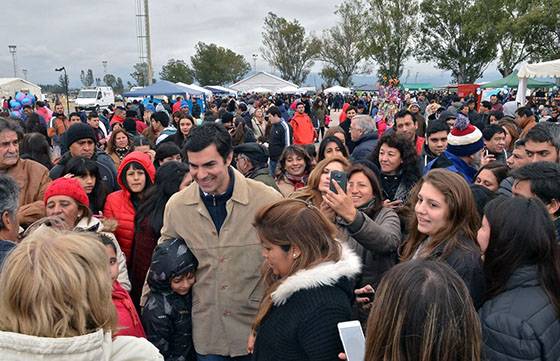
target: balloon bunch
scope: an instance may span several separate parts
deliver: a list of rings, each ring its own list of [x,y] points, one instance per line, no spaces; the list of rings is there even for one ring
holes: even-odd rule
[[[31,105],[31,106],[35,103],[36,99],[32,94],[23,93],[18,91],[16,94],[14,99],[10,100],[9,105],[11,112],[11,117],[22,118],[22,111],[24,106]]]

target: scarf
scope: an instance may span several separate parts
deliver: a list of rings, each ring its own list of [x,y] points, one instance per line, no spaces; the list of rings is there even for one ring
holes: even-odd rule
[[[131,147],[127,146],[123,148],[119,148],[117,147],[115,148],[115,152],[121,161],[129,152]]]
[[[306,186],[307,180],[307,174],[305,174],[301,176],[295,176],[291,175],[286,172],[285,171],[284,176],[284,177],[288,182],[294,186],[294,190],[297,190],[302,188]]]

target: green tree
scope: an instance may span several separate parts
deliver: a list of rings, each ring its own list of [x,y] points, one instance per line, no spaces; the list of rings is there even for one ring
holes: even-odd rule
[[[263,44],[261,51],[264,59],[279,71],[282,77],[297,84],[303,83],[310,71],[311,66],[314,64],[314,60],[320,52],[321,44],[320,40],[310,36],[306,37],[304,28],[297,20],[289,21],[269,11],[264,23]]]
[[[207,44],[200,42],[195,46],[196,52],[191,58],[194,76],[202,86],[209,85],[224,84],[238,81],[251,70],[251,66],[242,55],[236,53],[229,49],[213,44]]]
[[[366,52],[378,65],[378,77],[381,83],[385,84],[391,79],[398,79],[402,74],[406,60],[410,57],[414,49],[414,47],[412,39],[417,35],[418,25],[418,14],[419,6],[417,0],[368,0],[369,7],[365,15],[367,30],[366,40],[363,44]]]
[[[103,78],[103,82],[108,86],[112,88],[114,88],[116,83],[116,77],[112,74],[106,74]]]
[[[94,84],[94,80],[93,71],[90,69],[88,69],[87,72],[83,70],[81,70],[80,75],[80,80],[83,86],[86,87],[90,87]]]
[[[544,1],[541,10],[540,22],[538,26],[541,31],[538,34],[534,39],[537,44],[538,50],[534,52],[530,58],[531,61],[548,61],[558,59],[560,58],[560,0],[550,0],[548,1]]]
[[[516,65],[532,57],[538,59],[543,53],[543,47],[550,42],[550,38],[542,35],[548,25],[546,19],[551,11],[548,7],[549,1],[543,0],[496,0],[492,2],[493,6],[493,13],[497,14],[496,28],[498,33],[497,42],[499,55],[498,68],[503,77],[510,75],[513,71]],[[547,38],[545,43],[538,41],[540,37]]]
[[[122,94],[124,90],[124,87],[122,79],[119,77],[117,77],[113,90],[118,94]]]
[[[161,79],[170,81],[175,83],[180,82],[191,84],[193,81],[193,72],[186,63],[182,60],[178,59],[176,60],[172,58],[168,60],[167,64],[163,66],[160,75]]]
[[[328,64],[329,68],[323,69],[335,68],[337,76],[335,80],[342,86],[352,86],[352,75],[356,74],[360,69],[360,64],[367,56],[362,45],[365,35],[365,18],[362,10],[363,6],[361,0],[347,0],[339,6],[335,12],[340,18],[339,23],[333,27],[323,32],[319,56],[321,60]],[[326,73],[333,74],[329,69]]]
[[[420,40],[417,45],[417,58],[421,61],[434,61],[438,68],[451,71],[453,80],[459,83],[472,83],[481,76],[486,68],[496,57],[497,32],[495,28],[493,14],[490,7],[490,1],[480,0],[423,0],[421,4],[422,21],[420,26],[421,32]]]
[[[332,87],[337,81],[338,83],[341,76],[335,68],[330,66],[326,66],[321,70],[320,74],[321,78],[324,80],[324,84],[325,88]]]
[[[148,67],[147,63],[143,62],[145,63],[138,63],[134,64],[133,68],[133,72],[129,74],[133,79],[135,82],[136,86],[140,86],[143,87],[149,84],[147,83],[148,78],[147,73],[148,75]]]

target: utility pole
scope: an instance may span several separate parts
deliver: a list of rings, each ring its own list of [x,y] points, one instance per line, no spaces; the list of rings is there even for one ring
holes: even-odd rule
[[[102,63],[103,68],[103,72],[104,76],[107,75],[107,66],[108,62],[105,60],[103,60]]]
[[[22,72],[24,76],[24,79],[27,80],[27,74],[28,70],[26,69],[22,69]]]
[[[9,49],[9,53],[10,52],[12,56],[13,66],[13,71],[14,77],[17,77],[17,73],[16,56],[16,45],[8,45]]]
[[[149,11],[149,0],[144,0],[145,22],[146,46],[147,68],[147,85],[151,85],[153,77],[153,71],[151,53],[151,39],[150,34]]]

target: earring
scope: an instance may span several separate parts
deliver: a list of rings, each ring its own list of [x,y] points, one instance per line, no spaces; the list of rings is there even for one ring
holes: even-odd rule
[[[293,258],[296,259],[297,257],[296,253],[293,253]]]

